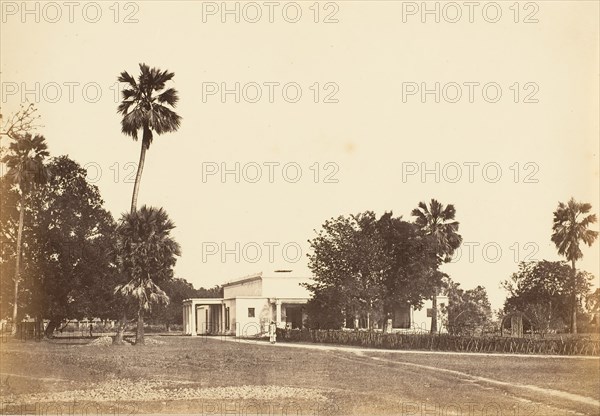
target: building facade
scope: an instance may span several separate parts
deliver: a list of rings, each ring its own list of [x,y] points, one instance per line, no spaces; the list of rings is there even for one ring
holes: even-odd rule
[[[272,320],[278,327],[293,329],[302,328],[306,317],[305,306],[310,297],[310,292],[301,284],[310,282],[310,278],[293,276],[285,271],[266,275],[259,273],[247,276],[223,284],[223,298],[192,298],[183,301],[183,333],[191,336],[212,334],[231,335],[246,337],[260,336],[268,332],[268,326]],[[408,305],[404,308],[397,308],[392,315],[392,331],[424,332],[429,330],[431,321],[431,300],[426,300],[423,308],[418,310]],[[444,296],[438,296],[438,327],[441,332],[445,332],[443,311],[448,299]]]

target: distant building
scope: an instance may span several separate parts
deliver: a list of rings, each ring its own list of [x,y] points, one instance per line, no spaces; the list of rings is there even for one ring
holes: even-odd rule
[[[183,301],[183,330],[186,335],[222,334],[250,337],[267,333],[269,324],[272,320],[279,328],[302,329],[306,316],[305,306],[310,298],[310,292],[300,284],[310,282],[310,278],[290,275],[290,271],[277,271],[270,275],[265,275],[261,272],[231,281],[223,285],[223,298],[192,298]],[[410,306],[396,309],[392,315],[392,325],[393,331],[423,332],[429,330],[431,321],[431,300],[426,300],[422,309],[418,310]],[[448,300],[446,296],[438,296],[438,327],[440,332],[444,332],[442,311]]]

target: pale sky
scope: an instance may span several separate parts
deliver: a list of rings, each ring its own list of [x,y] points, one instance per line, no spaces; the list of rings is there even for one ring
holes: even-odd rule
[[[440,23],[431,15],[422,15],[421,2],[367,1],[312,2],[238,3],[239,24],[234,13],[222,15],[221,2],[81,2],[69,7],[62,2],[30,2],[30,13],[22,15],[21,2],[2,2],[1,55],[2,113],[13,113],[25,99],[37,104],[51,155],[66,154],[88,168],[89,178],[100,188],[106,207],[116,218],[129,207],[140,144],[121,134],[116,79],[124,69],[137,77],[139,62],[176,72],[173,85],[180,93],[181,130],[156,138],[148,153],[138,203],[164,207],[177,226],[174,235],[183,248],[175,274],[205,288],[253,272],[292,269],[296,275],[310,275],[307,264],[308,241],[329,217],[372,210],[380,215],[390,210],[408,220],[418,201],[434,199],[455,205],[461,233],[467,245],[456,262],[443,268],[466,289],[485,285],[494,309],[501,306],[506,293],[498,285],[517,270],[517,260],[560,259],[550,239],[553,209],[571,197],[591,203],[598,214],[599,82],[598,1],[540,1],[509,8],[514,2],[499,2],[500,12],[483,1],[471,11],[459,2],[459,9],[443,8],[444,3],[428,2],[430,8],[439,7]],[[599,275],[599,242],[586,249],[579,267]],[[222,167],[234,171],[239,163],[239,184],[232,173],[221,179]],[[233,92],[222,97],[220,89],[234,90],[239,82],[239,104]],[[421,97],[423,87],[434,92],[439,82],[439,104],[433,92]],[[422,169],[432,171],[422,179]]]

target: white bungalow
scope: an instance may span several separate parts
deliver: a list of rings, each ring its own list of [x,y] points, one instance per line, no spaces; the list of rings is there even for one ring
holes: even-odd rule
[[[309,282],[310,278],[290,276],[288,271],[279,271],[267,276],[259,273],[231,281],[223,285],[224,294],[223,298],[198,298],[188,299],[183,302],[183,319],[184,333],[188,335],[219,334],[229,334],[239,336],[252,336],[267,332],[269,323],[273,320],[278,327],[301,328],[306,317],[304,306],[310,297],[310,293],[300,283]]]
[[[223,285],[224,294],[223,298],[191,298],[183,301],[183,330],[186,335],[222,334],[248,337],[268,333],[268,325],[272,320],[279,328],[301,328],[306,318],[305,305],[310,297],[310,292],[300,284],[310,282],[311,278],[291,276],[289,271],[277,271],[270,275],[259,273],[234,280]],[[423,308],[419,310],[409,306],[395,310],[392,316],[392,331],[424,332],[429,331],[431,319],[431,300],[426,300]],[[448,301],[446,296],[438,296],[438,327],[441,332],[445,332],[443,325],[444,320],[441,311]]]

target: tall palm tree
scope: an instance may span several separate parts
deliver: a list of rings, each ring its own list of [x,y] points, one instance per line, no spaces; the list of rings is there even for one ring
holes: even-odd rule
[[[130,136],[136,141],[138,140],[138,132],[142,131],[142,139],[140,157],[131,202],[131,213],[136,210],[141,179],[145,161],[146,152],[153,141],[154,133],[160,135],[164,133],[176,131],[180,127],[181,117],[173,111],[179,99],[177,91],[173,88],[165,88],[167,82],[173,79],[174,73],[157,69],[142,63],[140,67],[140,74],[137,81],[128,72],[123,71],[117,80],[129,84],[122,92],[122,101],[118,107],[118,113],[122,115],[121,125],[123,134]],[[114,343],[122,343],[127,318],[125,312],[117,326],[117,332]]]
[[[162,303],[168,304],[169,299],[165,292],[157,285],[170,279],[174,276],[172,269],[176,262],[176,257],[181,254],[179,245],[170,234],[175,225],[162,208],[147,207],[144,205],[138,210],[123,214],[119,222],[117,250],[120,266],[123,273],[128,276],[128,282],[118,285],[115,289],[115,293],[119,293],[130,299],[137,301],[138,313],[138,322],[136,340],[136,344],[144,344],[144,313],[151,308],[153,304]]]
[[[458,234],[459,224],[455,219],[456,210],[452,204],[445,206],[436,200],[432,198],[428,207],[425,202],[419,202],[418,207],[412,210],[411,215],[416,217],[415,223],[426,235],[430,236],[439,260],[445,262],[449,262],[455,250],[459,247],[462,242],[462,236]],[[435,288],[432,298],[432,313],[431,332],[436,334],[437,330],[437,294],[438,288]],[[433,273],[437,273],[436,269]]]
[[[138,132],[142,131],[142,139],[140,156],[131,203],[131,211],[135,211],[145,159],[146,152],[152,144],[154,133],[159,135],[178,130],[181,122],[181,117],[173,111],[179,99],[177,91],[173,88],[165,89],[166,83],[174,78],[175,73],[152,68],[142,63],[140,67],[140,74],[137,81],[128,73],[124,70],[117,79],[129,85],[122,92],[122,101],[118,107],[118,113],[123,116],[121,123],[123,133],[138,141]]]
[[[571,333],[577,333],[577,292],[575,289],[577,277],[576,265],[576,261],[582,258],[583,254],[580,248],[580,240],[589,246],[591,246],[598,236],[598,232],[588,229],[589,226],[597,221],[596,214],[588,214],[592,207],[590,203],[579,203],[572,198],[566,203],[559,202],[558,208],[554,211],[553,226],[553,232],[550,240],[556,244],[559,255],[564,255],[567,260],[571,262],[572,269],[571,312]]]
[[[16,328],[18,309],[18,293],[20,280],[22,237],[24,224],[25,202],[25,198],[28,193],[39,184],[43,183],[48,179],[49,173],[44,163],[49,154],[44,136],[38,135],[33,136],[28,133],[22,136],[17,136],[15,141],[10,144],[8,153],[0,160],[7,165],[8,170],[6,176],[9,181],[18,187],[20,193],[19,212],[19,219],[16,246],[16,258],[14,284],[14,299],[12,319],[12,333],[16,335]]]

